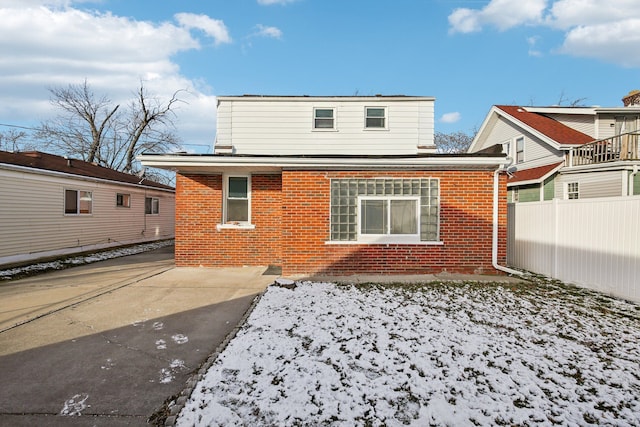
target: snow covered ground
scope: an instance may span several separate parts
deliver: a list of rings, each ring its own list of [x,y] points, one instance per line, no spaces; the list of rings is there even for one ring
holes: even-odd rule
[[[157,249],[174,244],[174,240],[164,240],[162,241],[142,244],[108,250],[84,255],[72,256],[58,260],[47,262],[36,263],[14,268],[0,270],[0,281],[6,280],[51,270],[59,270],[73,266],[81,265],[134,254],[140,253]]]
[[[266,426],[325,425],[363,426],[402,425],[640,425],[640,306],[581,289],[552,283],[511,285],[467,283],[449,283],[422,285],[362,285],[358,287],[306,282],[292,289],[270,286],[240,331],[200,381],[177,419],[177,425],[223,426],[236,425]]]

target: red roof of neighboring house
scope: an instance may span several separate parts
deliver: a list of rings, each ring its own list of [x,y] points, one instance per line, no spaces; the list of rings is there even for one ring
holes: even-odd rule
[[[496,105],[496,107],[523,123],[562,145],[581,145],[595,140],[592,137],[576,130],[542,114],[537,113],[527,112],[525,107],[501,105]]]
[[[125,173],[91,163],[76,159],[69,159],[59,156],[36,151],[15,153],[11,152],[0,151],[0,163],[64,173],[74,175],[96,178],[130,184],[141,185],[160,189],[173,190],[175,188],[145,179],[142,183],[139,176]]]
[[[558,163],[523,170],[519,170],[512,174],[508,179],[508,185],[512,185],[518,183],[527,182],[531,181],[534,183],[540,181],[555,170],[560,168],[563,164],[563,161]]]

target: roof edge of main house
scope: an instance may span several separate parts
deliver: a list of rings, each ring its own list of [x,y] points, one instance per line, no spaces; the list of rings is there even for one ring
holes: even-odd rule
[[[234,170],[253,171],[266,171],[275,172],[294,169],[321,170],[387,170],[407,169],[438,170],[446,169],[457,170],[476,169],[491,170],[497,170],[509,164],[510,160],[503,155],[495,155],[490,153],[458,154],[379,155],[362,156],[348,155],[261,155],[189,154],[178,153],[174,154],[143,154],[137,158],[143,165],[180,172],[201,173],[225,172]]]

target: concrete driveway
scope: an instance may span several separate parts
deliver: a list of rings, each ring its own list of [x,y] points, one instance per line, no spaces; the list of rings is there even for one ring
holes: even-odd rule
[[[149,417],[183,389],[187,380],[237,325],[257,295],[278,276],[263,274],[267,268],[210,269],[198,268],[174,268],[173,246],[155,251],[97,263],[0,284],[0,425],[14,426],[27,425],[93,426],[146,425]]]

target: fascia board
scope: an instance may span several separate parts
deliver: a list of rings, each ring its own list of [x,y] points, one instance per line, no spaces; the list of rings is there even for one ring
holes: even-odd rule
[[[367,168],[395,169],[400,168],[446,167],[461,168],[491,168],[495,169],[507,165],[510,161],[503,157],[438,157],[390,159],[386,158],[363,158],[347,159],[325,158],[299,158],[261,157],[222,157],[214,159],[205,157],[169,156],[148,156],[142,155],[137,158],[145,166],[165,169],[178,170],[182,168],[217,168],[240,167],[273,168],[311,168],[334,169]]]

